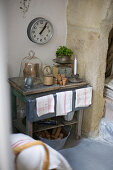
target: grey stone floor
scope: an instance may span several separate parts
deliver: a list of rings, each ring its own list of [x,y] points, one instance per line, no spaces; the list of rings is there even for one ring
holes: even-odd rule
[[[84,138],[80,140],[76,143],[75,140],[70,138],[71,139],[68,139],[67,143],[65,146],[66,149],[60,150],[60,153],[67,159],[73,170],[113,170],[113,145],[110,145],[106,143],[100,142],[102,141],[97,141],[90,139],[86,139]]]

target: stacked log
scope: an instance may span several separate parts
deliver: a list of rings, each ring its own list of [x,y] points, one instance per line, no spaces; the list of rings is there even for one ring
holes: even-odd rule
[[[59,128],[48,129],[50,130],[43,130],[45,131],[38,132],[38,136],[40,136],[40,137],[48,139],[53,140],[61,139],[66,136],[64,130],[63,132],[62,127],[57,127]]]

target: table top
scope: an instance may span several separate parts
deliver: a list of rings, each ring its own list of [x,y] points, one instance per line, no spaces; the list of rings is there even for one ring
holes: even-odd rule
[[[62,86],[58,84],[54,84],[50,86],[43,85],[43,82],[38,78],[36,78],[31,88],[29,88],[29,89],[25,87],[24,80],[24,78],[22,77],[11,77],[13,78],[9,78],[8,80],[11,86],[17,90],[22,94],[25,95],[25,96],[39,93],[52,91],[57,90],[62,90],[74,88],[80,88],[88,85],[88,83],[84,81],[83,81],[79,83],[68,83],[64,86]]]

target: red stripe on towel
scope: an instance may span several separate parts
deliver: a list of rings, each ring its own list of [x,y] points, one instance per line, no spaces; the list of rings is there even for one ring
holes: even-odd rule
[[[40,104],[38,104],[38,113],[42,111],[46,111],[47,113],[51,112],[52,107],[52,103],[51,105],[52,100],[51,96],[48,96],[47,98],[47,102],[45,106],[40,107]],[[39,103],[40,103],[40,102],[39,101]]]
[[[10,146],[14,147],[13,148],[18,146],[19,145],[20,145],[26,142],[26,143],[32,141],[29,139],[23,139],[25,140],[20,140]]]
[[[85,98],[85,103],[84,103],[86,107],[86,102],[87,98],[86,95],[87,97],[86,92],[87,94],[86,87],[84,93],[85,91],[84,95],[85,94],[84,98],[85,96],[84,100]]]
[[[43,109],[43,111],[48,109],[48,106],[44,106],[46,107],[42,107],[38,108],[38,112],[42,111]]]
[[[66,93],[64,93],[64,112],[66,115]]]
[[[49,95],[48,98],[48,114],[51,110],[51,100]]]

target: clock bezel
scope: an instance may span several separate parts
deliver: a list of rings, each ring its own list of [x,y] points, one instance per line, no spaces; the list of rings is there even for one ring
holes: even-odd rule
[[[40,17],[36,17],[38,18],[33,19],[29,24],[27,28],[27,34],[29,39],[33,42],[40,45],[46,44],[50,39],[51,41],[51,39],[53,36],[54,30],[53,32],[53,27],[52,23],[48,20],[44,18]],[[32,32],[33,26],[38,22],[42,20],[44,20],[44,21],[49,23],[51,27],[51,35],[50,35],[48,40],[47,38],[47,40],[43,42],[39,42],[35,41],[32,35]]]

